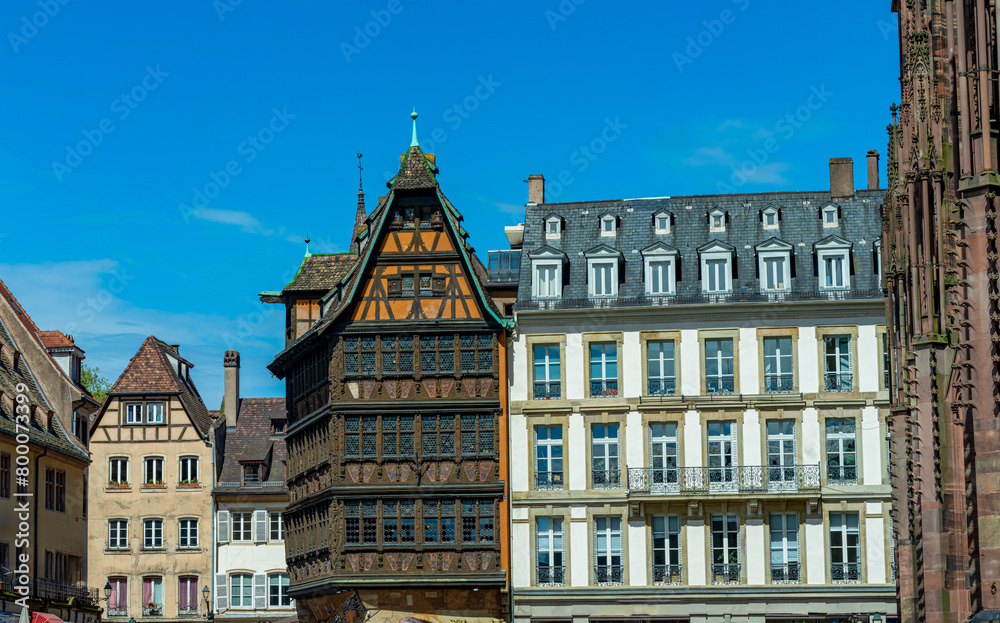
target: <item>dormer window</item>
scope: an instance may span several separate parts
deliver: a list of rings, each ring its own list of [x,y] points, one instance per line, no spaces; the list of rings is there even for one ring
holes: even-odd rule
[[[671,219],[671,215],[664,211],[654,214],[654,230],[655,234],[670,234]]]
[[[678,261],[678,255],[677,250],[662,243],[657,243],[642,251],[646,289],[646,294],[652,296],[668,296],[676,293],[676,281]]]
[[[617,227],[617,218],[613,215],[608,214],[602,217],[600,221],[600,231],[602,236],[615,236]]]
[[[702,286],[702,292],[709,294],[723,294],[732,292],[734,253],[731,246],[718,242],[713,242],[699,249]]]
[[[545,224],[546,239],[557,239],[560,237],[562,229],[562,218],[556,215],[552,215],[546,219]]]
[[[844,239],[836,236],[831,236],[815,244],[815,249],[820,290],[845,290],[850,288],[850,262],[851,244]]]
[[[709,212],[709,218],[710,232],[724,232],[726,229],[726,215],[725,211],[718,209]]]
[[[567,258],[565,254],[551,247],[543,247],[536,252],[528,256],[532,264],[531,268],[532,280],[532,296],[537,299],[558,299],[562,296],[563,274],[564,268]]]
[[[612,297],[617,296],[619,283],[619,269],[622,258],[619,252],[605,245],[601,245],[592,249],[585,254],[587,260],[589,293],[590,297]]]
[[[876,277],[876,285],[880,287],[882,279],[881,266],[881,242],[877,240],[874,244],[873,249],[873,256],[874,270]]]
[[[778,229],[780,217],[779,216],[779,211],[775,208],[767,208],[762,211],[762,221],[764,229]]]
[[[829,205],[822,208],[821,215],[822,213],[823,226],[824,228],[833,227],[839,227],[839,208],[835,205]]]
[[[245,464],[243,467],[243,481],[244,486],[260,485],[261,481],[261,464]]]
[[[772,239],[757,246],[758,267],[761,292],[785,292],[790,291],[792,266],[792,245],[776,239]]]

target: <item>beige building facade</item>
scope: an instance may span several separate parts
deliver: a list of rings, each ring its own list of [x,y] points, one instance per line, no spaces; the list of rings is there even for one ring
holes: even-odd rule
[[[191,364],[178,355],[178,348],[149,336],[111,390],[91,430],[93,462],[88,552],[88,580],[92,585],[113,587],[105,617],[111,620],[162,621],[191,621],[205,618],[207,603],[201,589],[211,584],[212,562],[212,446],[209,435],[212,420],[190,377]]]

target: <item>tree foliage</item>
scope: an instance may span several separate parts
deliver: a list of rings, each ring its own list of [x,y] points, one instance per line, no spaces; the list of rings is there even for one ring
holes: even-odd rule
[[[83,364],[81,371],[81,383],[93,397],[99,401],[104,400],[111,386],[110,381],[102,375],[99,367]]]

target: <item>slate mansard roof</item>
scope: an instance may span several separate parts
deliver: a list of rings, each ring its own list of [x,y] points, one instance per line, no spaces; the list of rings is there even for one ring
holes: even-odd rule
[[[544,249],[553,257],[564,253],[569,272],[568,283],[565,278],[560,302],[554,302],[551,306],[588,306],[587,256],[603,244],[620,253],[624,261],[618,292],[619,304],[634,304],[645,295],[643,251],[659,243],[676,250],[680,261],[676,292],[677,301],[698,301],[702,297],[699,250],[716,241],[734,248],[738,276],[732,280],[732,298],[750,300],[761,291],[755,247],[774,239],[792,245],[794,272],[787,299],[809,298],[820,290],[814,258],[815,245],[834,235],[850,243],[852,268],[848,298],[882,298],[874,251],[881,235],[884,190],[858,190],[853,197],[832,199],[829,191],[688,196],[563,203],[527,204],[519,284],[519,309],[533,309],[541,305],[533,300],[531,257]],[[726,213],[725,232],[710,232],[709,214],[718,208]],[[615,236],[600,235],[600,218],[609,214],[617,216],[617,231]],[[778,229],[765,229],[760,214],[769,207],[780,211]],[[655,234],[654,215],[665,211],[671,215],[670,233]],[[546,238],[545,223],[555,215],[563,221],[559,238]],[[822,215],[826,206],[839,208],[838,227],[824,227]],[[613,301],[601,300],[602,306],[616,306]]]
[[[239,400],[236,426],[226,432],[220,474],[215,493],[285,493],[286,467],[287,454],[283,433],[272,436],[272,424],[275,420],[284,422],[286,418],[285,397],[268,398],[243,398]],[[261,462],[268,467],[262,475],[262,486],[247,488],[242,486],[243,463],[248,462]]]

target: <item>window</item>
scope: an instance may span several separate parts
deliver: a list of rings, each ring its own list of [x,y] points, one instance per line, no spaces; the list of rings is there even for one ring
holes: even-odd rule
[[[706,271],[705,284],[705,291],[709,293],[713,293],[728,292],[728,287],[727,275],[728,273],[728,260],[722,259],[705,260]]]
[[[408,374],[413,372],[413,336],[383,336],[381,340],[382,374]]]
[[[829,483],[844,484],[856,484],[858,479],[856,458],[856,425],[853,419],[827,419],[825,423],[827,464],[827,479]]]
[[[548,399],[561,397],[560,346],[556,344],[541,344],[533,346],[533,362],[534,370],[533,399]]]
[[[126,424],[142,424],[142,404],[130,403],[126,405]]]
[[[467,500],[462,500],[462,541],[466,543],[493,543],[495,539],[494,529],[495,517],[494,504],[493,500]]]
[[[179,536],[178,545],[182,548],[194,548],[198,547],[198,519],[181,519],[179,522]]]
[[[269,528],[269,540],[273,542],[280,542],[284,540],[283,517],[283,513],[280,511],[271,511],[268,518]]]
[[[48,510],[54,510],[55,506],[55,470],[52,468],[46,468],[45,473],[45,508]]]
[[[345,514],[346,520],[345,543],[350,544],[372,544],[377,542],[377,500],[347,500],[345,504]]]
[[[602,585],[619,585],[623,583],[623,565],[622,554],[621,517],[595,517],[595,576],[595,584]]]
[[[721,210],[717,209],[709,212],[709,218],[710,232],[724,232],[726,228],[726,213]]]
[[[564,551],[563,536],[563,518],[555,518],[539,517],[536,521],[537,542],[536,547],[536,577],[538,585],[561,585],[565,583]]]
[[[163,549],[163,523],[162,519],[144,519],[143,546],[146,549]]]
[[[794,513],[772,513],[769,520],[770,528],[770,566],[772,583],[800,583],[800,570],[798,528],[798,516]]]
[[[7,499],[11,498],[11,455],[8,453],[0,453],[0,498]]]
[[[534,282],[534,296],[537,298],[558,298],[561,294],[562,279],[561,274],[561,265],[558,263],[537,263],[534,267],[535,278]]]
[[[451,500],[425,500],[423,503],[424,543],[455,543],[455,502]]]
[[[873,246],[873,258],[874,272],[876,276],[876,285],[881,286],[882,281],[881,248],[881,242],[877,240]]]
[[[650,448],[651,488],[658,493],[675,492],[679,491],[678,447],[678,427],[676,422],[655,422],[650,424],[649,437]]]
[[[415,456],[414,433],[415,416],[411,415],[402,416],[382,416],[382,450],[384,456],[398,456],[411,457]]]
[[[467,334],[459,336],[461,372],[465,373],[472,372],[491,372],[493,368],[493,336],[485,334],[474,335]]]
[[[600,225],[600,231],[602,236],[613,236],[616,234],[617,218],[613,215],[606,215],[601,218]]]
[[[846,282],[845,278],[846,272],[846,257],[842,255],[832,255],[828,254],[823,256],[822,268],[823,274],[822,282],[825,288],[842,288],[846,287]]]
[[[197,577],[189,576],[180,576],[178,582],[178,614],[197,614],[199,610],[199,605],[198,596],[199,590]]]
[[[415,509],[414,500],[384,500],[382,504],[383,531],[382,536],[382,544],[402,544],[415,542],[416,530]]]
[[[590,358],[590,397],[618,397],[617,346],[617,342],[596,342],[589,345]]]
[[[777,209],[773,208],[768,208],[762,211],[762,221],[764,229],[777,229],[779,225],[779,213]]]
[[[147,457],[144,461],[144,483],[147,485],[163,485],[163,458],[159,457]]]
[[[711,543],[712,563],[711,572],[714,584],[721,584],[740,583],[741,579],[739,543],[739,519],[737,515],[713,515],[711,519],[712,542]]]
[[[592,428],[592,474],[593,488],[597,489],[606,488],[619,488],[620,482],[618,424],[594,424]]]
[[[274,608],[279,607],[291,607],[291,600],[288,595],[289,575],[282,573],[279,574],[271,574],[268,579],[269,587],[268,591],[269,599],[268,606]]]
[[[143,577],[143,616],[163,616],[163,584],[162,577],[156,576],[152,577]]]
[[[230,608],[252,608],[253,604],[253,579],[251,574],[232,574],[230,577]]]
[[[882,333],[881,337],[882,347],[882,370],[883,374],[882,385],[882,389],[886,390],[890,390],[890,378],[891,364],[889,342],[888,333]]]
[[[838,227],[839,217],[839,207],[831,205],[823,208],[822,211],[823,228],[830,227]]]
[[[546,238],[559,238],[562,230],[562,219],[557,216],[552,216],[547,219],[545,225]]]
[[[647,293],[651,295],[669,295],[674,293],[673,280],[673,260],[658,260],[647,262]]]
[[[148,403],[146,406],[146,422],[149,424],[162,424],[164,420],[163,417],[163,403]]]
[[[461,452],[463,456],[492,455],[495,449],[494,418],[491,414],[464,414],[460,416],[461,428]]]
[[[591,296],[599,297],[602,296],[615,296],[617,292],[618,281],[617,276],[617,266],[616,262],[591,262],[590,268]]]
[[[421,373],[434,373],[439,372],[450,373],[455,371],[455,335],[443,335],[439,336],[429,335],[423,335],[419,337]]]
[[[451,456],[455,454],[455,415],[423,415],[421,419],[422,439],[422,455],[427,456]]]
[[[351,336],[343,338],[344,348],[344,366],[345,374],[352,375],[361,374],[372,375],[376,373],[376,341],[374,336]]]
[[[180,484],[198,484],[198,457],[181,457],[179,460],[179,466]]]
[[[830,236],[814,244],[817,272],[820,290],[831,290],[846,289],[850,287],[851,264],[850,260],[851,250],[851,243],[844,239],[837,236]]]
[[[762,255],[760,259],[761,265],[761,286],[763,291],[786,291],[790,289],[790,279],[787,274],[789,262],[787,256],[774,254],[775,255]]]
[[[535,483],[537,489],[563,489],[563,455],[562,426],[556,426],[536,426],[535,431],[536,456],[535,473]]]
[[[110,519],[108,522],[108,549],[128,549],[129,545],[128,540],[128,519]]]
[[[709,487],[711,491],[735,491],[737,487],[737,458],[736,425],[734,421],[709,421],[707,425],[708,441],[707,441],[709,476]]]
[[[113,457],[109,459],[109,485],[129,485],[128,473],[129,465],[129,459],[124,457]]]
[[[705,380],[707,393],[731,393],[735,392],[734,354],[733,339],[729,338],[705,339]]]
[[[346,442],[346,456],[350,458],[361,457],[377,457],[377,426],[378,416],[374,415],[367,416],[345,416]]]
[[[792,346],[792,337],[765,337],[763,341],[764,357],[764,379],[766,392],[791,392],[794,388],[794,380]]]
[[[671,216],[669,213],[661,211],[656,213],[653,218],[654,228],[654,234],[670,234]]]
[[[676,393],[675,346],[674,341],[647,341],[647,387],[648,395],[655,396],[673,395]]]
[[[107,615],[112,616],[127,616],[128,612],[128,582],[126,577],[117,576],[119,577],[109,577],[108,582],[112,589],[111,594],[108,599],[108,610]]]
[[[249,464],[243,465],[243,486],[256,486],[261,484],[262,478],[261,474],[263,465],[255,463],[253,464]]]
[[[849,392],[853,390],[853,371],[851,357],[851,336],[824,336],[824,386],[826,392]]]
[[[680,524],[680,517],[675,515],[669,516],[654,516],[652,529],[653,539],[653,584],[680,584],[682,579]]]
[[[795,427],[795,421],[790,419],[773,419],[766,422],[767,471],[768,487],[770,491],[796,490],[798,481],[796,465],[797,461]]]
[[[231,541],[236,542],[250,542],[252,539],[252,512],[248,511],[235,511],[230,513],[231,523]]]
[[[831,558],[831,578],[832,582],[856,583],[861,581],[859,522],[859,515],[855,513],[831,513],[829,517]]]

